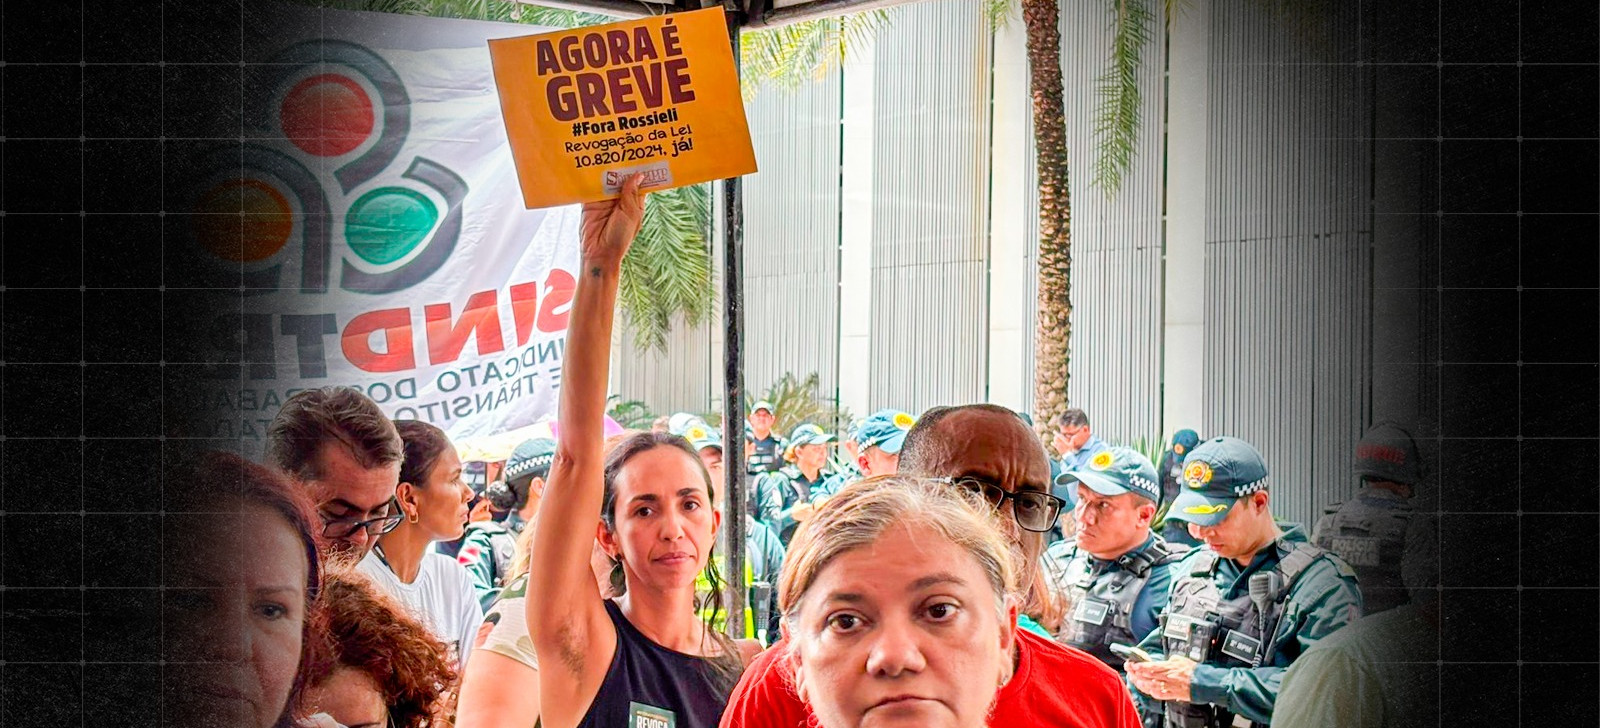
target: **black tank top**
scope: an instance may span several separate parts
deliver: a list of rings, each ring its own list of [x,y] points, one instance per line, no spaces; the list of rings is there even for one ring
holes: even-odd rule
[[[728,701],[732,686],[720,688],[706,659],[667,649],[653,642],[635,628],[612,601],[606,600],[605,606],[618,638],[614,658],[589,710],[579,724],[579,728],[716,728]]]

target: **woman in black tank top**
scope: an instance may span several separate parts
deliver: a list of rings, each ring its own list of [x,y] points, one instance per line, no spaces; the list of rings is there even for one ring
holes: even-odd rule
[[[539,666],[541,717],[543,727],[592,726],[610,728],[709,728],[717,724],[746,655],[760,648],[753,644],[737,644],[703,624],[696,611],[695,576],[707,567],[722,515],[716,511],[710,478],[697,455],[682,438],[664,433],[634,433],[603,454],[603,424],[611,339],[621,260],[641,225],[644,201],[639,174],[628,178],[616,200],[585,204],[583,212],[581,265],[570,314],[558,417],[560,438],[533,541],[527,619]],[[591,546],[596,537],[626,576],[626,595],[614,602],[601,599],[588,564]]]

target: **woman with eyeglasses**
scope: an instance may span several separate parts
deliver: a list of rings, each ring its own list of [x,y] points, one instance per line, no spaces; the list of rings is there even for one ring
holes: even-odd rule
[[[717,725],[745,658],[761,648],[750,640],[740,645],[714,630],[696,614],[696,577],[710,562],[720,518],[707,469],[685,439],[668,433],[644,432],[627,437],[606,455],[603,446],[610,349],[621,263],[641,224],[645,206],[640,174],[627,178],[617,199],[584,205],[579,275],[570,314],[558,414],[560,437],[534,536],[528,588],[542,597],[527,599],[526,619],[538,660],[542,725],[550,728],[640,726],[703,728]],[[627,593],[616,601],[600,598],[590,568],[591,544],[596,537],[624,575]]]
[[[324,714],[344,728],[421,728],[439,724],[449,706],[445,704],[446,686],[454,684],[456,677],[444,644],[368,579],[348,564],[336,561],[329,564],[315,609],[321,639],[308,646],[310,655],[305,702],[307,711]]]
[[[462,463],[443,431],[430,424],[412,419],[395,422],[405,450],[395,497],[399,521],[359,563],[358,568],[417,617],[451,650],[453,665],[463,666],[470,656],[483,613],[469,574],[456,560],[430,549],[433,542],[458,538],[463,534],[471,492],[462,479]]]

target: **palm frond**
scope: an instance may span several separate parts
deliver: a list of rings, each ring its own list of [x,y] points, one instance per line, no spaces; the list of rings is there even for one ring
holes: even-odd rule
[[[1019,5],[1017,0],[984,0],[983,15],[987,23],[992,30],[999,30],[1008,26],[1010,22],[1017,18]]]
[[[803,377],[786,372],[757,398],[750,395],[746,395],[746,412],[759,399],[774,404],[776,418],[773,426],[775,431],[786,435],[800,424],[811,423],[830,431],[848,421],[851,416],[848,410],[839,406],[836,400],[825,396],[821,391],[819,374],[812,372]]]
[[[1097,102],[1093,127],[1093,134],[1096,154],[1091,173],[1093,185],[1099,187],[1110,197],[1117,193],[1136,153],[1136,141],[1142,122],[1140,111],[1142,100],[1138,77],[1144,49],[1150,41],[1152,14],[1147,0],[1113,0],[1112,49],[1107,70],[1096,81]]]
[[[522,3],[511,0],[418,0],[428,8],[422,14],[433,16],[515,23],[562,28],[572,28],[614,22],[619,19],[604,15]]]
[[[849,58],[853,50],[862,46],[891,23],[892,17],[888,10],[875,10],[855,14],[803,22],[771,29],[751,30],[740,35],[741,84],[746,101],[754,98],[763,87],[770,85],[785,90],[792,90],[806,83],[822,78]]]
[[[623,262],[618,299],[627,326],[632,330],[635,343],[643,349],[663,349],[674,318],[679,314],[688,325],[697,325],[706,320],[716,303],[710,251],[707,242],[710,212],[709,192],[706,185],[696,185],[649,194],[640,232]]]

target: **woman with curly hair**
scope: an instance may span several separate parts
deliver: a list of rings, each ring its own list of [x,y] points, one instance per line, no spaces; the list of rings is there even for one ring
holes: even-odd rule
[[[308,647],[317,654],[308,667],[305,704],[310,711],[326,714],[339,724],[351,728],[418,728],[440,725],[440,717],[448,710],[443,697],[456,678],[446,647],[429,630],[348,563],[331,561],[327,566],[315,615],[323,639]]]

